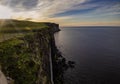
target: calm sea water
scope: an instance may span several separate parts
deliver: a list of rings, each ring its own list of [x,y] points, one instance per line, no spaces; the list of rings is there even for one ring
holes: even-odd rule
[[[64,72],[64,84],[120,84],[120,27],[81,27],[73,28],[75,27],[72,27],[68,28],[61,28],[61,31],[55,34],[55,38],[58,49],[62,52],[63,56],[68,60],[74,61],[75,63],[75,68],[71,69],[68,69],[68,70]]]

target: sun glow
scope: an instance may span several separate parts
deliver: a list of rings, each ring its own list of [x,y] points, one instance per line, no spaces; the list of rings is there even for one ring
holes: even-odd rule
[[[10,19],[12,15],[12,10],[9,8],[5,6],[0,5],[0,19]]]

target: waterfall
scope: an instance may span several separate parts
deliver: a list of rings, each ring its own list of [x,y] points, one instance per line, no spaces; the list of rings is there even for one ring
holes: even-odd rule
[[[53,69],[52,62],[51,51],[51,47],[50,50],[50,56],[49,54],[50,58],[49,56],[50,63],[50,67],[51,77],[51,83],[54,84],[53,77]]]

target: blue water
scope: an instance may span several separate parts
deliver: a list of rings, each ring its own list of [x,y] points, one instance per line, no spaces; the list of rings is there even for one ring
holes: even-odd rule
[[[120,27],[69,27],[67,28],[61,28],[61,31],[55,34],[55,36],[56,44],[58,48],[62,53],[64,57],[68,60],[74,61],[75,63],[75,68],[71,69],[68,69],[64,74],[64,84],[120,84]]]

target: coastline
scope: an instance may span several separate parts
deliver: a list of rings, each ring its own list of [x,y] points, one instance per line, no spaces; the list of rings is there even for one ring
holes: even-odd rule
[[[2,71],[6,76],[11,78],[15,81],[14,84],[49,84],[53,84],[52,75],[53,74],[51,70],[52,70],[52,67],[50,61],[50,57],[52,60],[51,59],[52,63],[54,59],[53,59],[55,54],[51,53],[55,51],[55,44],[54,35],[55,32],[59,31],[59,25],[54,23],[45,23],[48,27],[49,28],[44,28],[39,31],[32,32],[24,34],[25,35],[21,37],[11,38],[0,43],[0,60],[0,64],[2,67]],[[54,45],[50,45],[53,44],[54,44]]]

